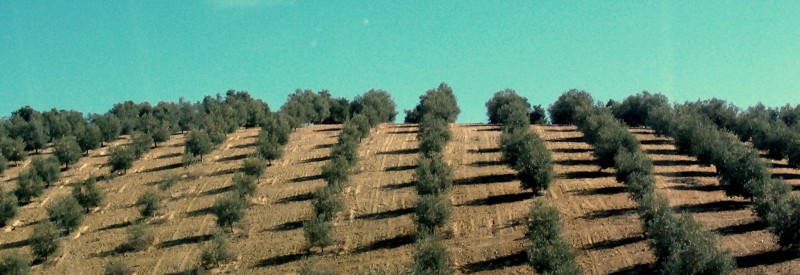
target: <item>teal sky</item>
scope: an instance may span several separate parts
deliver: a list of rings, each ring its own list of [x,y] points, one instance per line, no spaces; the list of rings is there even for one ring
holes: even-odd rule
[[[597,100],[617,99],[644,90],[663,93],[674,101],[721,97],[743,107],[760,101],[769,106],[800,103],[800,1],[302,1],[280,0],[137,1],[55,1],[11,0],[0,3],[0,112],[3,116],[26,104],[38,109],[75,109],[85,112],[106,112],[113,103],[126,100],[158,102],[163,100],[174,101],[181,96],[194,101],[229,89],[246,90],[277,108],[295,88],[328,89],[336,96],[351,97],[376,87],[391,92],[401,111],[413,107],[422,93],[444,81],[453,87],[462,109],[461,122],[486,122],[484,103],[498,90],[512,87],[534,104],[550,105],[563,91],[573,88],[588,90]]]

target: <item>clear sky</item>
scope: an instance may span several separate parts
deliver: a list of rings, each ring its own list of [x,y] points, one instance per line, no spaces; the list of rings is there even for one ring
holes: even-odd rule
[[[180,95],[195,102],[208,94],[224,93],[227,89],[246,90],[277,109],[296,88],[330,90],[332,94],[349,98],[375,87],[391,92],[401,113],[416,104],[419,95],[445,81],[453,87],[462,109],[461,122],[486,122],[484,103],[497,91],[512,87],[534,104],[550,105],[563,91],[574,88],[590,91],[597,100],[619,99],[643,90],[663,93],[675,102],[720,96],[744,107],[760,101],[770,106],[800,103],[800,1],[491,1],[465,0],[443,1],[316,1],[267,0],[149,1],[68,1],[8,0],[0,2],[0,112],[4,116],[26,104],[38,109],[76,109],[85,112],[106,112],[113,103],[126,100],[158,102],[163,100],[176,101]]]

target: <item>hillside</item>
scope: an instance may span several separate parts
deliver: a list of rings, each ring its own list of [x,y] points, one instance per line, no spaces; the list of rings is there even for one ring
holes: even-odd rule
[[[197,265],[200,252],[216,227],[213,216],[206,211],[215,198],[228,191],[233,173],[238,169],[244,156],[252,152],[259,129],[239,129],[200,163],[182,169],[183,135],[175,135],[137,161],[127,174],[98,183],[106,196],[105,204],[86,217],[79,231],[66,238],[62,256],[35,266],[32,271],[38,274],[101,273],[107,260],[117,259],[130,265],[140,274],[178,273]],[[353,274],[379,269],[396,275],[410,264],[413,245],[415,192],[413,186],[413,176],[417,158],[416,126],[412,124],[380,124],[358,147],[360,157],[354,168],[355,173],[344,189],[345,210],[334,221],[334,243],[318,259],[318,265],[339,274]],[[485,124],[452,124],[453,139],[446,145],[445,158],[454,171],[455,185],[449,195],[455,210],[447,228],[449,238],[445,241],[454,269],[459,273],[495,274],[533,273],[527,263],[524,218],[530,204],[531,192],[521,190],[513,172],[501,162],[498,147],[499,127]],[[582,141],[582,135],[572,126],[536,126],[532,128],[544,139],[553,155],[557,179],[547,193],[561,214],[567,234],[579,252],[579,262],[588,274],[643,271],[655,260],[642,235],[640,219],[622,184],[615,182],[613,173],[594,164],[591,147]],[[311,216],[310,192],[324,183],[319,175],[340,129],[337,125],[305,126],[293,132],[283,157],[275,162],[259,180],[258,194],[250,202],[245,225],[236,229],[230,243],[237,254],[236,260],[220,269],[257,273],[281,274],[295,272],[303,263],[308,251],[301,224]],[[736,259],[739,273],[800,273],[800,261],[779,251],[772,236],[753,213],[747,200],[726,196],[719,187],[712,167],[701,167],[693,158],[678,154],[670,140],[656,137],[647,129],[632,129],[655,164],[659,193],[666,196],[677,211],[690,213],[709,230],[719,233],[718,244]],[[0,234],[0,253],[17,248],[26,249],[31,225],[47,216],[44,207],[51,199],[71,192],[68,184],[90,176],[107,174],[107,147],[93,151],[62,175],[61,183],[19,210],[21,214]],[[166,172],[181,175],[181,180],[168,191],[162,191],[164,208],[161,217],[153,220],[151,227],[156,237],[155,245],[146,251],[117,254],[113,250],[124,241],[127,227],[140,216],[133,202],[148,188],[153,190]],[[773,173],[784,178],[795,187],[800,185],[800,170],[789,168],[784,161],[774,163]],[[28,164],[24,163],[7,171],[3,180],[4,191],[14,189],[16,175]],[[128,142],[124,137],[115,143]]]

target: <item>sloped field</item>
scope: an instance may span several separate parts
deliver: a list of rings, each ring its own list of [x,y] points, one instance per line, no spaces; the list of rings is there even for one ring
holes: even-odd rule
[[[104,205],[86,217],[79,231],[65,238],[62,256],[35,266],[33,273],[64,274],[101,274],[106,261],[117,259],[130,265],[140,274],[178,273],[197,266],[200,253],[216,228],[214,216],[207,212],[214,199],[228,191],[233,173],[241,166],[241,160],[252,151],[258,129],[242,129],[233,134],[201,163],[182,169],[183,135],[176,135],[138,160],[127,174],[98,184],[107,196]],[[417,198],[413,183],[417,157],[416,125],[384,124],[375,128],[359,147],[360,158],[354,168],[354,175],[344,189],[345,210],[334,220],[335,244],[322,252],[315,250],[318,266],[338,274],[356,274],[378,269],[397,275],[410,264],[413,251],[414,209]],[[454,170],[455,184],[449,195],[454,207],[445,242],[455,271],[459,273],[496,274],[528,274],[534,272],[527,266],[525,217],[531,202],[531,192],[520,189],[513,172],[501,162],[498,146],[500,127],[484,124],[458,124],[450,126],[454,137],[445,150],[445,159]],[[567,234],[579,252],[579,262],[587,273],[645,272],[654,259],[642,234],[641,223],[622,184],[615,182],[612,170],[600,170],[593,160],[591,147],[582,141],[582,134],[570,126],[533,126],[554,156],[557,179],[548,192],[551,200],[561,213]],[[244,225],[236,228],[230,240],[238,258],[221,269],[264,274],[282,274],[295,272],[309,254],[301,224],[312,216],[311,191],[325,184],[319,175],[339,131],[340,125],[304,127],[293,132],[282,158],[274,163],[259,180],[258,194],[251,200]],[[744,199],[726,197],[719,187],[713,168],[699,166],[693,158],[679,155],[668,139],[655,137],[649,130],[631,129],[656,165],[658,192],[666,196],[677,210],[691,214],[709,230],[719,233],[718,244],[735,257],[742,273],[800,273],[800,261],[778,250],[771,235],[752,213],[750,204]],[[63,175],[61,183],[22,208],[16,222],[0,231],[0,253],[15,249],[28,250],[26,240],[34,223],[46,217],[44,206],[55,197],[70,194],[68,184],[90,176],[107,174],[107,148],[93,151]],[[169,191],[160,191],[164,208],[150,226],[156,237],[155,245],[146,251],[118,254],[113,250],[125,240],[127,227],[140,216],[133,204],[146,189],[158,190],[157,184],[165,173],[178,174],[182,179]],[[785,162],[775,162],[773,173],[800,187],[800,170],[785,167]],[[16,176],[24,165],[6,171],[2,185],[5,191],[14,189]]]

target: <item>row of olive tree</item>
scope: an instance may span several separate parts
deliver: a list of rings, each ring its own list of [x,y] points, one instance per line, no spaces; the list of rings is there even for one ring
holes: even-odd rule
[[[502,132],[499,143],[503,162],[516,171],[521,184],[522,189],[532,189],[535,195],[547,189],[553,180],[554,173],[551,155],[547,149],[544,142],[530,127],[529,105],[526,98],[519,96],[515,91],[508,89],[496,93],[486,104],[490,123],[502,123]],[[530,265],[540,274],[578,274],[582,272],[576,261],[577,254],[574,249],[563,233],[558,210],[545,203],[544,198],[539,198],[534,200],[528,215],[528,233],[529,245],[527,251]]]
[[[711,121],[705,116],[692,109],[684,108],[679,106],[674,109],[662,109],[654,113],[651,118],[655,121],[659,121],[657,128],[660,132],[673,138],[679,151],[697,157],[702,163],[714,165],[721,185],[728,195],[749,198],[754,202],[754,212],[767,223],[771,231],[777,238],[778,244],[785,249],[800,251],[800,237],[797,233],[800,228],[800,198],[790,195],[791,187],[781,179],[773,179],[767,168],[767,164],[759,158],[759,152],[739,140],[734,134],[718,128],[715,122]]]
[[[324,251],[325,247],[331,245],[333,241],[331,234],[333,227],[332,222],[338,212],[342,210],[344,206],[342,195],[343,188],[347,183],[358,158],[358,147],[360,142],[369,135],[370,129],[381,123],[392,122],[396,116],[395,103],[387,92],[380,90],[371,90],[361,95],[356,97],[351,105],[353,113],[351,117],[348,116],[342,126],[337,142],[333,147],[330,154],[330,161],[323,166],[321,175],[327,184],[314,191],[312,205],[315,214],[309,221],[305,222],[303,227],[307,241],[310,247],[319,247]]]
[[[628,131],[624,122],[613,117],[613,108],[598,108],[583,112],[584,117],[577,117],[578,129],[584,133],[585,140],[595,148],[595,157],[602,168],[616,167],[616,181],[624,183],[632,199],[639,204],[638,210],[645,234],[650,239],[649,244],[657,259],[657,265],[666,274],[729,274],[736,265],[727,253],[719,251],[715,244],[714,235],[702,229],[700,224],[692,219],[691,215],[685,214],[678,216],[669,206],[667,200],[654,192],[655,178],[652,173],[653,165],[648,156],[642,151],[636,138]],[[618,112],[634,122],[646,120],[628,112]],[[625,102],[648,102],[648,100],[636,100],[626,99]],[[636,96],[652,96],[644,93]]]
[[[449,124],[455,121],[460,111],[455,96],[450,87],[443,83],[436,89],[432,89],[421,96],[419,105],[413,111],[406,111],[406,122],[417,122],[419,130],[417,138],[419,142],[418,166],[415,170],[415,186],[419,198],[415,209],[417,227],[416,242],[412,265],[409,271],[412,274],[450,274],[449,260],[446,249],[437,231],[446,225],[452,215],[453,207],[447,195],[453,184],[453,175],[451,167],[446,163],[443,156],[446,145],[452,137]]]

